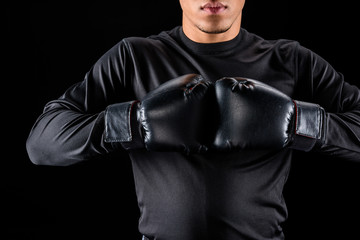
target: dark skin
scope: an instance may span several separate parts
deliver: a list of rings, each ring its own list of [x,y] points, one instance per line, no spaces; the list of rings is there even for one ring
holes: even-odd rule
[[[185,35],[192,40],[199,43],[212,43],[228,41],[236,37],[240,31],[242,12],[246,0],[179,0],[183,12],[182,19],[182,25]]]

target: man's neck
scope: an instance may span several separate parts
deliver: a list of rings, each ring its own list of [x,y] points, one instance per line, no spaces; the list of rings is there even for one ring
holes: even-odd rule
[[[195,26],[191,26],[187,24],[183,24],[183,30],[185,35],[191,40],[195,42],[202,43],[215,43],[228,41],[233,39],[239,34],[241,25],[240,22],[237,24],[232,26],[226,31],[222,33],[207,33],[202,31]]]

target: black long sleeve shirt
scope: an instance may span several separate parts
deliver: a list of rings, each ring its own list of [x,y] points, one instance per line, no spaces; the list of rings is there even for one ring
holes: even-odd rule
[[[34,125],[27,141],[27,147],[30,159],[37,164],[66,166],[90,159],[101,159],[102,155],[117,151],[125,151],[120,144],[104,142],[104,112],[107,106],[116,103],[142,99],[147,93],[164,82],[185,74],[197,73],[212,81],[225,77],[244,77],[258,80],[274,87],[296,100],[318,103],[326,110],[327,125],[325,143],[314,150],[324,154],[342,159],[360,162],[360,92],[358,88],[345,82],[342,75],[334,70],[331,65],[315,53],[295,41],[282,39],[269,41],[242,29],[237,37],[230,41],[211,44],[201,44],[192,41],[185,36],[180,26],[146,38],[131,37],[122,40],[102,56],[87,73],[84,80],[70,87],[61,97],[46,104],[43,112]],[[285,148],[279,151],[263,150],[246,150],[234,153],[222,153],[186,154],[178,152],[152,152],[141,149],[128,152],[132,163],[138,202],[141,214],[139,221],[139,231],[149,238],[179,240],[208,239],[242,239],[284,239],[281,224],[287,219],[287,209],[282,194],[289,172],[292,156],[297,151]]]

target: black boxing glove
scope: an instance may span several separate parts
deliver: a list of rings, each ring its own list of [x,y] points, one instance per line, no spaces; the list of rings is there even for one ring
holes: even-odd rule
[[[215,86],[216,96],[220,115],[219,120],[219,124],[214,143],[215,148],[219,150],[262,149],[280,149],[286,147],[304,151],[310,151],[316,144],[320,144],[325,140],[324,132],[326,120],[325,119],[326,115],[324,109],[316,104],[293,100],[288,96],[274,88],[266,84],[255,80],[242,78],[223,78],[216,81]]]
[[[164,83],[157,88],[150,92],[140,101],[134,101],[109,105],[105,113],[105,142],[120,142],[125,149],[135,149],[144,147],[148,150],[155,151],[173,151],[196,152],[203,152],[207,150],[207,145],[211,143],[210,137],[207,137],[206,124],[208,120],[208,112],[212,104],[209,102],[215,102],[214,90],[211,82],[205,80],[201,75],[193,74],[189,74],[171,80]]]

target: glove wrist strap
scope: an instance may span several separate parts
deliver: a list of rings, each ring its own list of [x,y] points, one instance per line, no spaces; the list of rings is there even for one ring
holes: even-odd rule
[[[295,108],[295,120],[294,135],[292,141],[291,148],[304,151],[308,151],[312,150],[317,143],[321,142],[324,138],[324,134],[325,112],[323,108],[316,104],[294,100]]]
[[[108,106],[105,112],[105,142],[112,143],[120,143],[126,150],[132,149],[143,148],[144,146],[142,138],[140,129],[140,125],[137,119],[137,110],[139,102],[137,101],[128,101],[130,102],[119,103],[113,104]]]

